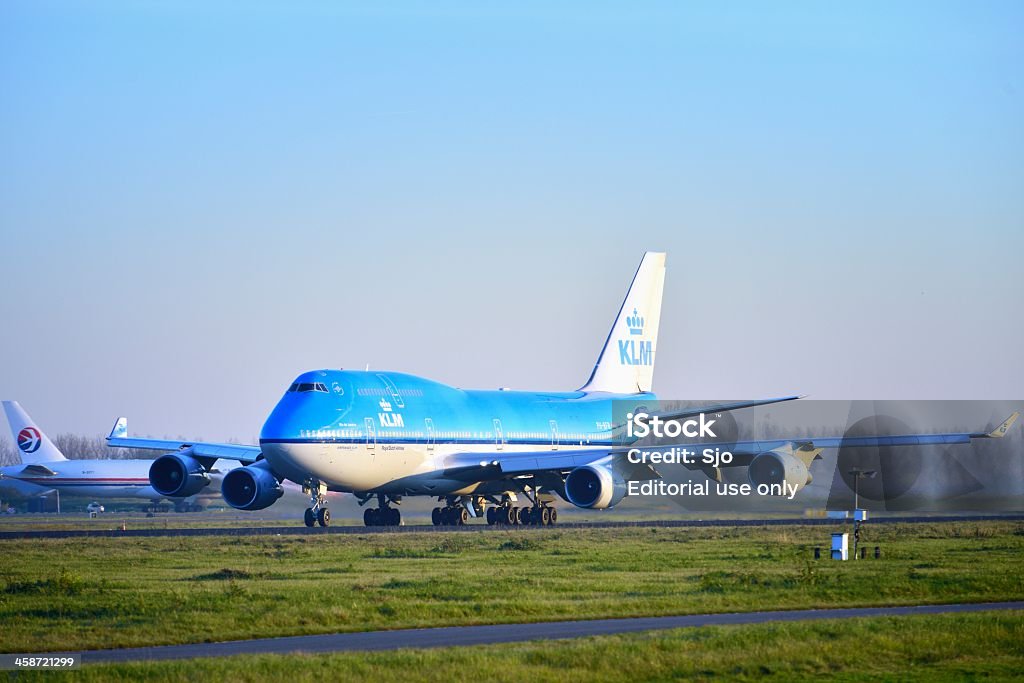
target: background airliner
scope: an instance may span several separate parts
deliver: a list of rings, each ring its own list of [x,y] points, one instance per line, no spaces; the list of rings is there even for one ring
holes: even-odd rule
[[[154,506],[166,497],[151,487],[148,474],[153,459],[121,459],[117,460],[85,459],[68,460],[16,401],[3,401],[3,407],[23,464],[0,467],[0,478],[16,481],[18,495],[42,495],[51,490],[58,490],[61,494],[80,496],[103,500],[115,498],[142,498]],[[200,490],[186,496],[167,496],[174,499],[175,510],[186,511],[202,509],[195,499]],[[201,493],[208,497],[216,492],[216,488]],[[237,467],[237,463],[226,461],[222,466]]]
[[[558,517],[552,503],[556,496],[582,508],[611,508],[626,495],[626,481],[658,478],[660,474],[648,465],[629,465],[613,416],[613,401],[625,402],[626,408],[639,408],[657,401],[651,392],[665,270],[665,254],[650,252],[644,256],[587,382],[574,392],[464,390],[412,375],[394,372],[330,370],[308,371],[295,379],[266,420],[257,446],[131,438],[120,420],[107,440],[114,447],[174,450],[154,461],[148,473],[153,488],[163,496],[189,496],[208,487],[216,460],[229,457],[246,465],[225,473],[220,490],[226,502],[237,509],[256,510],[271,506],[282,494],[282,481],[300,483],[311,497],[304,519],[306,526],[330,523],[325,497],[328,491],[352,492],[363,505],[375,499],[378,505],[364,510],[365,525],[399,525],[402,496],[433,496],[446,504],[433,510],[434,524],[461,524],[485,513],[488,523],[554,524]],[[825,447],[968,443],[972,438],[1001,437],[1016,418],[1016,413],[993,432],[859,437],[856,443],[838,438],[740,442],[732,446],[735,467],[744,467],[752,484],[785,482],[802,487],[810,481],[810,466]],[[667,420],[798,399],[788,397],[712,405],[661,415]],[[720,471],[705,471],[711,477],[721,477]]]

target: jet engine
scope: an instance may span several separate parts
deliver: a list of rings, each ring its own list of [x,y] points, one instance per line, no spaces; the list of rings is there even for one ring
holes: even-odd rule
[[[224,499],[231,507],[243,510],[259,510],[270,506],[283,495],[283,490],[279,481],[270,470],[269,465],[264,459],[254,464],[231,470],[224,475],[221,488],[221,492]]]
[[[748,468],[748,475],[749,483],[755,487],[762,485],[781,485],[784,481],[791,487],[803,487],[811,482],[812,477],[806,464],[799,458],[787,452],[767,451],[759,454],[752,459]]]
[[[623,477],[607,467],[600,465],[587,465],[571,470],[565,480],[565,497],[570,503],[583,508],[604,509],[612,507],[622,500],[627,491],[627,485]]]
[[[194,495],[200,491],[210,483],[210,478],[204,466],[197,460],[189,455],[189,449],[178,453],[167,454],[155,459],[149,470],[149,478],[152,488],[164,497],[186,497]]]

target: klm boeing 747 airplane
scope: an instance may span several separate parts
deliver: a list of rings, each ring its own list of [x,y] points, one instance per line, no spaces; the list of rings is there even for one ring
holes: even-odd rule
[[[554,524],[558,516],[553,504],[557,497],[581,508],[610,509],[626,496],[628,481],[657,479],[659,474],[651,465],[631,463],[613,415],[613,400],[640,410],[656,401],[652,384],[665,272],[665,253],[645,254],[587,382],[575,392],[548,392],[464,390],[405,373],[343,370],[315,370],[296,377],[264,423],[258,446],[131,438],[120,419],[108,439],[110,446],[174,451],[155,460],[148,473],[153,489],[165,497],[188,496],[206,487],[217,459],[237,460],[244,465],[226,473],[220,490],[227,504],[241,510],[268,508],[282,495],[282,482],[290,479],[311,495],[304,521],[307,526],[330,524],[325,496],[328,491],[350,492],[365,506],[364,521],[367,526],[401,524],[397,506],[407,496],[435,496],[443,505],[433,509],[434,524],[465,524],[469,518],[485,516],[489,524]],[[751,482],[803,486],[810,481],[810,467],[823,448],[845,445],[900,445],[969,442],[971,438],[1000,437],[1016,418],[1015,414],[994,432],[870,437],[859,437],[857,443],[834,438],[736,443],[729,466],[746,467]],[[713,405],[658,416],[667,421],[797,399],[788,397]],[[701,467],[711,477],[721,477],[714,468]]]

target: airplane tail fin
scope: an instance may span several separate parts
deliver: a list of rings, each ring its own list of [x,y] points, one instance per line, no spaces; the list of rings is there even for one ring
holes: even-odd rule
[[[660,318],[664,280],[666,254],[659,252],[647,252],[643,258],[611,329],[589,380],[580,390],[590,392],[631,393],[651,391],[652,387],[655,354]]]
[[[39,428],[16,401],[3,401],[3,406],[13,437],[21,455],[22,462],[27,465],[67,460],[61,452]]]

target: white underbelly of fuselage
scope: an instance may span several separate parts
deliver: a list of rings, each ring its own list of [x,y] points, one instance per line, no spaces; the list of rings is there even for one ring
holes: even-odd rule
[[[377,491],[391,493],[407,491],[429,495],[471,491],[476,483],[451,480],[443,474],[448,457],[469,452],[482,454],[481,460],[517,452],[537,452],[544,449],[534,444],[521,445],[480,445],[438,444],[431,446],[421,443],[407,444],[377,443],[371,447],[365,444],[339,443],[308,443],[291,443],[263,444],[263,453],[276,472],[299,484],[314,480],[324,483],[333,490],[352,492]]]

